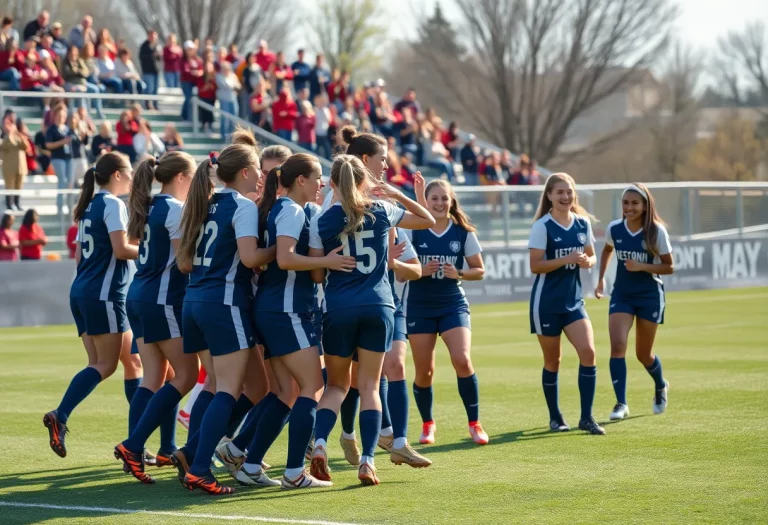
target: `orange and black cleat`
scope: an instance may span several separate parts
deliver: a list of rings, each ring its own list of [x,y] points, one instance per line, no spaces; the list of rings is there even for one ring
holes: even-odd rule
[[[173,465],[178,470],[177,474],[179,482],[186,488],[185,479],[186,474],[189,472],[189,463],[186,455],[183,448],[175,450],[171,455],[171,460]]]
[[[198,488],[211,495],[227,495],[235,493],[235,489],[232,487],[221,485],[210,470],[205,476],[196,476],[190,473],[185,474],[183,483],[185,487],[191,491]]]
[[[59,421],[57,411],[54,410],[46,414],[43,419],[44,426],[48,429],[49,435],[49,444],[52,450],[59,456],[63,458],[67,455],[66,443],[65,442],[66,434],[69,432],[67,426],[63,423]]]
[[[172,455],[159,450],[155,458],[156,461],[155,466],[159,468],[173,465],[172,459]]]
[[[114,453],[115,458],[122,461],[124,466],[124,470],[127,468],[130,473],[138,480],[142,483],[147,484],[155,484],[155,479],[144,472],[143,453],[136,453],[129,451],[122,443],[115,446]]]

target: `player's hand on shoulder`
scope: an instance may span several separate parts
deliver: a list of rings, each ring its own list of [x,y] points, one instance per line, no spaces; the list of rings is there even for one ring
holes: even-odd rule
[[[393,186],[383,181],[379,181],[379,182],[371,187],[371,192],[374,196],[378,198],[386,198],[395,199],[402,195],[401,191]]]
[[[342,255],[340,252],[343,250],[343,246],[339,246],[324,257],[326,261],[325,267],[331,270],[350,272],[356,267],[356,261],[354,257]]]

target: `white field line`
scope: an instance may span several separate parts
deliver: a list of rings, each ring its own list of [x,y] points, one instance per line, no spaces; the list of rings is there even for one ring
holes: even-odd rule
[[[278,518],[272,518],[257,516],[233,515],[225,515],[146,510],[136,509],[126,509],[90,506],[76,506],[11,502],[0,500],[0,507],[29,508],[82,512],[131,515],[136,514],[212,520],[270,523],[275,523],[293,525],[357,525],[352,523],[317,520],[309,520]]]

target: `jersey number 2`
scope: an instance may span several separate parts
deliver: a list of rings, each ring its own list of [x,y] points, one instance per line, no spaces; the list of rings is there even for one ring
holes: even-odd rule
[[[367,230],[354,233],[354,238],[356,257],[362,256],[366,256],[368,260],[366,264],[358,260],[355,265],[358,271],[364,274],[368,274],[372,272],[376,266],[377,262],[377,255],[373,248],[364,246],[364,239],[371,238],[374,236],[374,232],[370,230]],[[344,256],[350,256],[349,236],[342,237],[342,252]]]
[[[202,266],[210,267],[213,258],[207,257],[209,249],[217,237],[218,231],[218,226],[216,222],[210,221],[202,228],[196,242],[195,256],[193,260],[193,266]],[[205,246],[205,250],[202,258],[198,255],[200,246],[205,235],[210,235]]]

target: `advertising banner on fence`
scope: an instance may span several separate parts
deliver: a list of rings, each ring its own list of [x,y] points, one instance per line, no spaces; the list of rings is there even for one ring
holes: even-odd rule
[[[664,277],[666,291],[764,286],[768,286],[768,238],[719,241],[690,241],[673,243],[675,274]],[[75,272],[74,261],[0,263],[0,327],[71,324],[72,319],[69,307],[69,289]],[[485,280],[463,283],[470,304],[516,301],[528,301],[533,280],[528,263],[528,250],[524,248],[485,249],[483,256],[486,269]],[[584,293],[591,297],[597,281],[597,268],[582,274]],[[606,292],[612,289],[613,271],[613,267],[608,271]],[[595,247],[599,258],[602,243]]]

